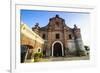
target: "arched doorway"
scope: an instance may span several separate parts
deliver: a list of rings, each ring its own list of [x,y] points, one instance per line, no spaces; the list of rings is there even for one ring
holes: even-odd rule
[[[57,43],[54,44],[53,55],[53,56],[58,57],[58,56],[62,56],[62,49],[61,44],[57,42]]]
[[[52,56],[59,57],[59,56],[63,56],[64,54],[63,50],[63,46],[62,42],[59,41],[55,41],[52,45]]]

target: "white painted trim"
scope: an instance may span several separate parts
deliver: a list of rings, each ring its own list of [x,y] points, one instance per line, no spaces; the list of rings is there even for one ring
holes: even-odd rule
[[[53,49],[55,43],[60,43],[62,47],[62,56],[64,56],[64,52],[63,45],[61,41],[54,41],[52,45],[52,57],[53,55],[53,51],[54,47]]]

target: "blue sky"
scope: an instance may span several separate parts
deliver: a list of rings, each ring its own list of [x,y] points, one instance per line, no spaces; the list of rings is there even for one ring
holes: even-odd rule
[[[21,22],[25,23],[26,24],[31,28],[36,24],[34,23],[39,23],[39,26],[42,27],[48,24],[49,20],[49,19],[53,17],[57,14],[62,18],[66,20],[65,21],[66,25],[67,25],[72,28],[73,28],[73,25],[76,24],[81,30],[82,37],[84,44],[89,45],[90,41],[89,43],[90,39],[89,41],[90,34],[89,36],[90,32],[89,30],[91,29],[89,28],[90,22],[90,17],[89,13],[85,13],[73,12],[61,12],[55,11],[57,12],[53,11],[46,11],[32,10],[21,10]]]

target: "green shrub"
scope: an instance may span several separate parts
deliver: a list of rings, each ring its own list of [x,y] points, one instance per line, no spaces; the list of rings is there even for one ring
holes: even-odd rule
[[[39,62],[41,60],[39,59],[43,57],[43,53],[39,52],[38,52],[34,54],[34,62]]]
[[[43,53],[38,53],[39,58],[42,58],[43,57]]]
[[[77,50],[77,56],[85,56],[85,52],[81,50]]]
[[[81,50],[80,52],[79,50],[79,56],[85,56],[85,52]]]

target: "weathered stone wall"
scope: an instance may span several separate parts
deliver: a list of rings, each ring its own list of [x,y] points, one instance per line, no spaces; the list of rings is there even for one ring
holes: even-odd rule
[[[50,56],[52,49],[52,45],[55,41],[59,41],[62,42],[64,50],[65,55],[68,51],[69,52],[71,53],[69,54],[75,54],[75,53],[77,49],[76,46],[77,48],[75,40],[77,39],[77,45],[79,45],[79,49],[80,48],[84,50],[84,48],[81,37],[80,29],[76,27],[78,26],[74,25],[74,28],[72,28],[68,27],[65,23],[65,20],[61,18],[57,15],[54,17],[49,19],[49,23],[48,23],[47,27],[43,28],[47,30],[43,31],[45,30],[41,31],[43,30],[39,30],[40,33],[38,34],[42,37],[44,33],[45,35],[45,39],[43,40],[47,41],[46,44],[47,44],[46,47],[46,53],[49,57]],[[56,38],[56,34],[59,34],[59,39]],[[67,49],[67,52],[66,51]]]
[[[75,54],[76,50],[75,44],[74,40],[68,40],[66,44],[68,45],[68,53],[71,54]]]

